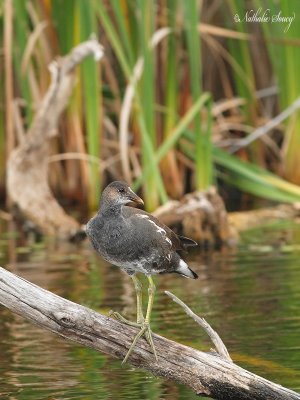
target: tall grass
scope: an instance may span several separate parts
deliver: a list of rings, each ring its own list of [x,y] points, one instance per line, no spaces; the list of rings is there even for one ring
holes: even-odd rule
[[[176,111],[178,107],[179,100],[177,95],[178,91],[177,78],[176,74],[177,68],[177,64],[179,56],[178,51],[177,39],[175,34],[170,34],[166,39],[167,44],[166,53],[166,57],[168,61],[164,67],[163,76],[165,83],[164,103],[165,107],[165,111],[163,121],[163,139],[165,140],[169,138],[176,123],[177,116]],[[184,180],[177,161],[175,149],[173,146],[163,159],[161,163],[161,169],[164,181],[171,183],[168,186],[170,196],[175,197],[181,197],[184,193]],[[167,26],[169,26],[172,32],[176,32],[176,19],[178,11],[178,0],[168,0],[167,4],[168,12],[166,22]]]
[[[202,71],[200,39],[198,31],[198,24],[200,13],[199,5],[200,3],[195,0],[184,2],[185,14],[185,27],[189,60],[190,76],[190,84],[192,97],[194,101],[200,96],[202,89]],[[195,117],[194,124],[195,146],[195,185],[197,189],[207,189],[209,185],[211,185],[211,149],[209,145],[210,141],[210,135],[205,134],[202,130],[201,123],[200,112]]]
[[[3,190],[4,175],[5,161],[6,156],[5,147],[5,121],[4,115],[5,93],[5,89],[4,78],[5,74],[4,63],[0,63],[0,190]],[[2,33],[4,29],[3,17],[0,21],[0,27]],[[4,2],[0,6],[0,14],[4,14]]]
[[[151,166],[147,174],[147,183],[144,187],[145,192],[146,204],[149,209],[154,209],[158,204],[158,194],[163,202],[167,199],[165,186],[161,181],[158,165],[154,162],[155,158],[154,152],[157,145],[158,131],[161,127],[161,116],[156,109],[160,107],[156,105],[157,91],[155,83],[155,79],[160,79],[155,76],[156,56],[156,48],[150,45],[155,33],[154,19],[155,19],[153,2],[145,2],[141,1],[136,3],[142,12],[135,17],[135,23],[130,26],[136,27],[139,41],[129,41],[130,31],[126,31],[126,26],[129,27],[129,23],[125,24],[127,18],[127,14],[120,16],[121,10],[114,7],[116,14],[117,28],[111,21],[103,4],[98,4],[98,10],[107,34],[111,41],[124,73],[129,80],[133,78],[133,67],[130,71],[130,58],[126,58],[126,51],[129,57],[133,54],[139,54],[140,59],[143,63],[143,73],[135,91],[135,105],[137,112],[132,114],[139,127],[141,135],[141,139],[138,138],[138,145],[141,144],[142,158],[142,167],[145,169]],[[168,94],[164,96],[167,103],[166,108],[165,128],[163,136],[168,137],[173,121],[177,119],[177,109],[171,108],[170,106],[176,105],[175,99],[178,91],[174,91],[174,85],[167,84]],[[169,71],[175,66],[170,64],[174,59],[174,54],[165,68]],[[170,74],[170,80],[174,79],[174,75]],[[127,38],[123,42],[122,37]],[[174,42],[170,45],[174,47]],[[138,45],[138,49],[133,47]],[[168,18],[174,18],[174,13],[173,16]]]
[[[101,150],[100,148],[101,126],[99,122],[102,115],[100,104],[101,104],[101,86],[99,68],[98,64],[92,59],[86,59],[82,66],[83,100],[83,112],[85,117],[85,121],[87,138],[87,146],[88,152],[91,156],[100,158]],[[91,5],[94,1],[90,1],[90,5],[88,8],[85,0],[79,0],[79,6],[77,10],[80,23],[80,40],[83,41],[88,39],[91,35],[95,33],[97,28],[97,23],[95,14]],[[101,176],[96,164],[90,164],[90,179],[89,204],[90,208],[95,208],[99,200],[101,180],[100,181]]]
[[[230,53],[234,60],[240,69],[240,72],[233,75],[236,91],[238,95],[246,100],[246,104],[243,108],[247,122],[254,122],[255,104],[256,101],[255,96],[255,90],[256,86],[255,77],[253,66],[253,60],[250,49],[250,42],[245,40],[238,40],[229,39],[228,42]],[[249,33],[249,29],[250,27],[245,20],[245,16],[249,6],[245,2],[241,2],[237,0],[228,0],[228,2],[230,13],[228,17],[231,19],[231,24],[239,33]],[[240,18],[240,22],[234,22],[233,16],[237,14]]]
[[[101,65],[87,59],[77,72],[77,83],[68,108],[62,120],[60,138],[53,144],[52,153],[80,153],[80,160],[66,160],[57,162],[51,170],[52,188],[65,197],[87,204],[90,209],[96,209],[101,187],[111,179],[127,179],[137,191],[142,188],[148,211],[171,198],[180,198],[186,190],[204,189],[216,182],[215,176],[249,193],[279,201],[293,201],[300,198],[298,187],[287,183],[268,172],[250,163],[246,163],[218,148],[219,141],[233,141],[266,120],[266,113],[255,92],[262,87],[257,77],[261,70],[275,73],[280,89],[280,108],[288,106],[300,93],[296,72],[300,61],[299,48],[282,41],[280,45],[270,40],[276,38],[275,25],[268,26],[260,36],[262,43],[257,44],[264,55],[260,60],[254,59],[251,41],[255,34],[246,23],[237,24],[233,23],[233,13],[245,14],[245,5],[237,0],[229,0],[218,10],[226,13],[221,21],[226,29],[219,30],[215,23],[221,19],[211,17],[204,29],[199,20],[212,13],[213,6],[209,1],[189,0],[165,0],[161,2],[146,0],[119,1],[115,0],[108,2],[103,0],[41,1],[6,0],[1,6],[0,25],[4,27],[9,3],[13,9],[13,21],[6,19],[7,32],[11,32],[13,46],[6,35],[2,37],[4,56],[8,57],[11,51],[13,85],[9,78],[9,67],[0,67],[1,73],[5,74],[6,84],[0,83],[0,153],[4,155],[8,140],[15,146],[22,131],[27,129],[50,81],[46,66],[57,54],[65,54],[74,46],[95,32],[105,47],[105,59]],[[291,119],[285,137],[279,129],[279,140],[272,136],[267,144],[263,143],[242,150],[237,155],[262,165],[272,165],[274,173],[280,167],[275,155],[282,151],[287,179],[298,181],[292,171],[298,166],[297,149],[300,143],[298,125],[300,121],[296,117]],[[21,120],[22,130],[13,125],[16,115],[14,111],[4,113],[4,103],[11,104],[13,98],[19,98],[17,110]],[[283,13],[300,12],[299,6],[281,1]],[[294,23],[286,35],[287,39],[299,36],[299,24]],[[7,130],[4,144],[1,121],[12,127],[12,138]],[[225,103],[224,111],[216,111],[220,99]],[[208,53],[213,56],[218,68],[213,68]],[[270,7],[278,10],[278,3],[271,1]],[[261,4],[258,0],[250,4],[254,6]]]
[[[140,54],[144,61],[144,69],[142,77],[139,84],[139,110],[140,120],[143,115],[142,129],[144,133],[142,136],[142,165],[143,169],[151,163],[152,154],[148,150],[147,139],[148,137],[152,148],[155,149],[157,144],[155,110],[156,97],[155,88],[155,51],[150,45],[150,41],[154,31],[154,11],[152,0],[139,0],[136,4],[140,11],[138,18],[137,29],[137,33],[140,41],[139,45],[140,49]],[[146,203],[149,208],[155,208],[158,204],[158,194],[154,174],[149,174],[147,184],[145,187],[145,193]]]
[[[281,108],[285,109],[300,96],[300,81],[298,78],[299,74],[300,56],[300,45],[299,41],[300,35],[300,25],[299,21],[300,9],[300,2],[294,1],[283,0],[280,2],[271,2],[268,7],[271,9],[271,15],[278,15],[280,12],[282,17],[290,17],[295,16],[295,20],[288,27],[288,23],[275,23],[264,26],[264,30],[267,41],[269,45],[268,48],[272,65],[279,91],[279,99]],[[300,161],[299,157],[300,141],[300,115],[298,111],[287,121],[282,152],[284,176],[289,180],[300,185]],[[256,1],[258,7],[265,7],[266,3],[262,1]]]

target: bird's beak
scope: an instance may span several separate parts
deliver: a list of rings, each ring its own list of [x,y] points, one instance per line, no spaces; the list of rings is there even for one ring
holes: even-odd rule
[[[131,202],[135,203],[137,205],[144,205],[144,201],[129,188],[130,194],[129,198]]]

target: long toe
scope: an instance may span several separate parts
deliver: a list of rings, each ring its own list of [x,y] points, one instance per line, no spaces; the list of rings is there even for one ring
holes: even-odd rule
[[[154,345],[152,336],[152,332],[149,325],[144,323],[141,328],[140,332],[136,335],[124,359],[122,363],[122,364],[126,363],[133,350],[137,343],[140,337],[145,336],[146,339],[150,346],[153,353],[157,362],[158,358],[157,357],[157,353]]]
[[[108,315],[110,316],[108,317],[112,317],[117,320],[127,325],[137,327],[141,327],[142,325],[142,324],[130,321],[124,317],[119,313],[111,310]]]
[[[153,353],[156,360],[157,362],[158,360],[156,349],[154,345],[154,344],[152,336],[152,332],[150,326],[148,326],[148,330],[145,332],[145,336],[147,341],[149,344],[151,348]]]

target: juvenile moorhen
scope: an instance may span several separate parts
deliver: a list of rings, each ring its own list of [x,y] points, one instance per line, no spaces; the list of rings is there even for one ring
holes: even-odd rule
[[[134,282],[137,299],[137,323],[130,322],[117,312],[112,313],[115,318],[127,324],[141,328],[139,332],[135,337],[123,361],[126,362],[141,335],[145,335],[157,361],[157,353],[153,342],[150,325],[151,312],[155,290],[155,286],[152,278],[152,274],[167,273],[176,273],[195,280],[197,276],[180,257],[177,251],[184,250],[189,246],[194,246],[198,244],[190,239],[176,234],[152,215],[140,209],[132,207],[136,205],[144,205],[143,200],[135,194],[126,182],[115,181],[108,185],[103,191],[98,212],[86,225],[86,232],[96,251],[106,260],[127,272]],[[138,272],[145,274],[149,280],[148,297],[148,303],[146,317],[144,317],[142,307],[142,285],[136,276]]]

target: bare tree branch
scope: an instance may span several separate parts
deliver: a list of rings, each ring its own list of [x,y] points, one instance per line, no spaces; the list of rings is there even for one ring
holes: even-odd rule
[[[209,325],[205,319],[200,317],[193,312],[184,302],[175,296],[175,295],[168,291],[164,292],[175,302],[182,307],[188,316],[189,316],[205,330],[210,338],[214,344],[216,349],[220,356],[227,360],[227,361],[232,362],[232,360],[225,345],[216,331],[214,331],[212,327]]]
[[[96,61],[103,56],[103,47],[93,38],[75,47],[67,56],[58,59],[50,64],[49,68],[51,75],[51,83],[29,130],[26,134],[26,138],[13,150],[7,163],[7,189],[10,200],[19,207],[24,216],[36,224],[41,231],[47,234],[54,234],[61,237],[69,238],[76,234],[80,229],[78,222],[66,214],[62,207],[58,204],[51,191],[48,182],[48,154],[49,142],[53,136],[57,135],[58,120],[67,104],[72,91],[74,80],[73,72],[76,66],[89,56],[93,55]]]
[[[249,145],[256,140],[260,138],[267,133],[277,126],[294,113],[300,108],[300,97],[298,97],[292,104],[274,118],[268,121],[265,125],[261,126],[255,130],[249,135],[245,138],[236,140],[234,144],[229,151],[230,153],[234,153],[240,149],[245,147]]]
[[[216,399],[263,400],[269,399],[276,400],[300,400],[300,395],[292,391],[258,376],[241,368],[235,364],[227,361],[217,355],[202,352],[167,339],[155,334],[153,338],[159,357],[156,362],[146,340],[142,339],[137,344],[129,361],[134,366],[146,369],[155,375],[180,382],[191,388],[198,394],[209,396]],[[136,328],[128,326],[80,305],[64,299],[17,276],[0,267],[0,303],[14,312],[28,319],[36,324],[61,336],[119,359],[123,359],[136,333]]]

